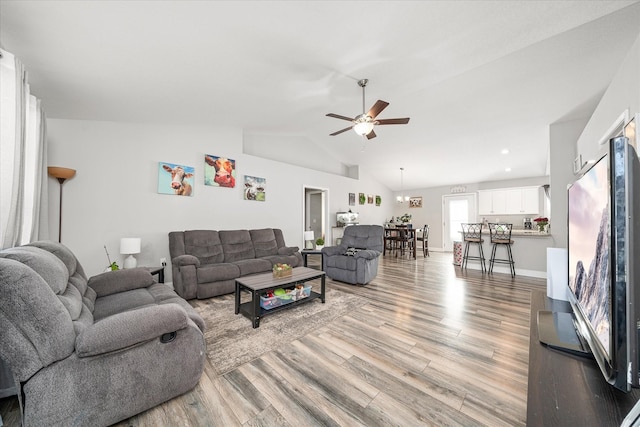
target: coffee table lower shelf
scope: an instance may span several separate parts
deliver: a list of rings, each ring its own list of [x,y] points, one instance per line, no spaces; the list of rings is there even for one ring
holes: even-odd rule
[[[312,291],[308,297],[297,300],[290,303],[284,304],[267,310],[261,307],[258,315],[260,319],[266,315],[281,311],[304,303],[321,297],[320,293]],[[240,313],[249,319],[253,321],[252,311],[253,311],[252,305],[251,301],[240,304]],[[259,318],[258,323],[259,325]]]
[[[236,280],[235,305],[235,314],[241,314],[251,320],[253,328],[258,328],[261,318],[267,315],[305,303],[320,298],[321,302],[325,303],[325,272],[305,267],[298,267],[293,269],[293,277],[274,279],[271,273],[261,274],[249,276]],[[260,296],[264,294],[267,290],[277,288],[289,288],[319,278],[321,279],[321,292],[316,292],[311,290],[309,296],[298,300],[269,309],[265,309],[260,306]],[[251,294],[251,301],[240,303],[242,290]]]

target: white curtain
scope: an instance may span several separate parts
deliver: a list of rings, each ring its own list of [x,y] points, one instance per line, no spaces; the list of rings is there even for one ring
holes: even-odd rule
[[[48,238],[47,198],[46,137],[45,118],[38,99],[30,93],[26,72],[22,63],[10,53],[0,49],[0,225],[0,248],[14,247],[34,241]]]

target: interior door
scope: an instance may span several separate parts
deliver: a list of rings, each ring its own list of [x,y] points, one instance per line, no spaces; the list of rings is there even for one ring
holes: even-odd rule
[[[449,252],[453,252],[453,241],[460,241],[462,237],[460,232],[462,223],[475,222],[477,217],[476,198],[476,194],[458,194],[456,195],[447,195],[443,196],[443,251]]]

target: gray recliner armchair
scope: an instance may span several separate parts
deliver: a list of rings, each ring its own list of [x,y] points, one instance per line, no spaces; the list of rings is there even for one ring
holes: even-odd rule
[[[191,306],[166,285],[157,283],[145,268],[140,268],[102,273],[89,279],[73,253],[61,244],[53,242],[37,242],[32,244],[0,251],[0,356],[10,367],[16,384],[24,426],[107,426],[137,414],[192,389],[200,380],[205,360],[204,322]]]
[[[378,268],[379,258],[383,250],[383,227],[376,225],[352,225],[345,228],[340,246],[323,247],[322,251],[323,255],[323,269],[328,277],[332,279],[352,284],[367,284],[376,277]]]

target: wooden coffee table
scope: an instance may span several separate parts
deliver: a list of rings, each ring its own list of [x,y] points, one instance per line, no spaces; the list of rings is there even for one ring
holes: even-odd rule
[[[252,275],[236,279],[235,302],[235,314],[241,313],[251,320],[253,328],[258,328],[260,320],[263,316],[307,302],[320,297],[322,303],[325,303],[325,272],[305,267],[297,267],[292,270],[292,276],[281,278],[274,278],[271,272],[267,273]],[[321,277],[321,293],[311,291],[309,296],[268,310],[260,307],[260,295],[264,296],[267,291],[279,288],[288,289],[294,288],[295,286]],[[252,297],[250,301],[240,304],[241,291],[246,291],[250,293]]]

